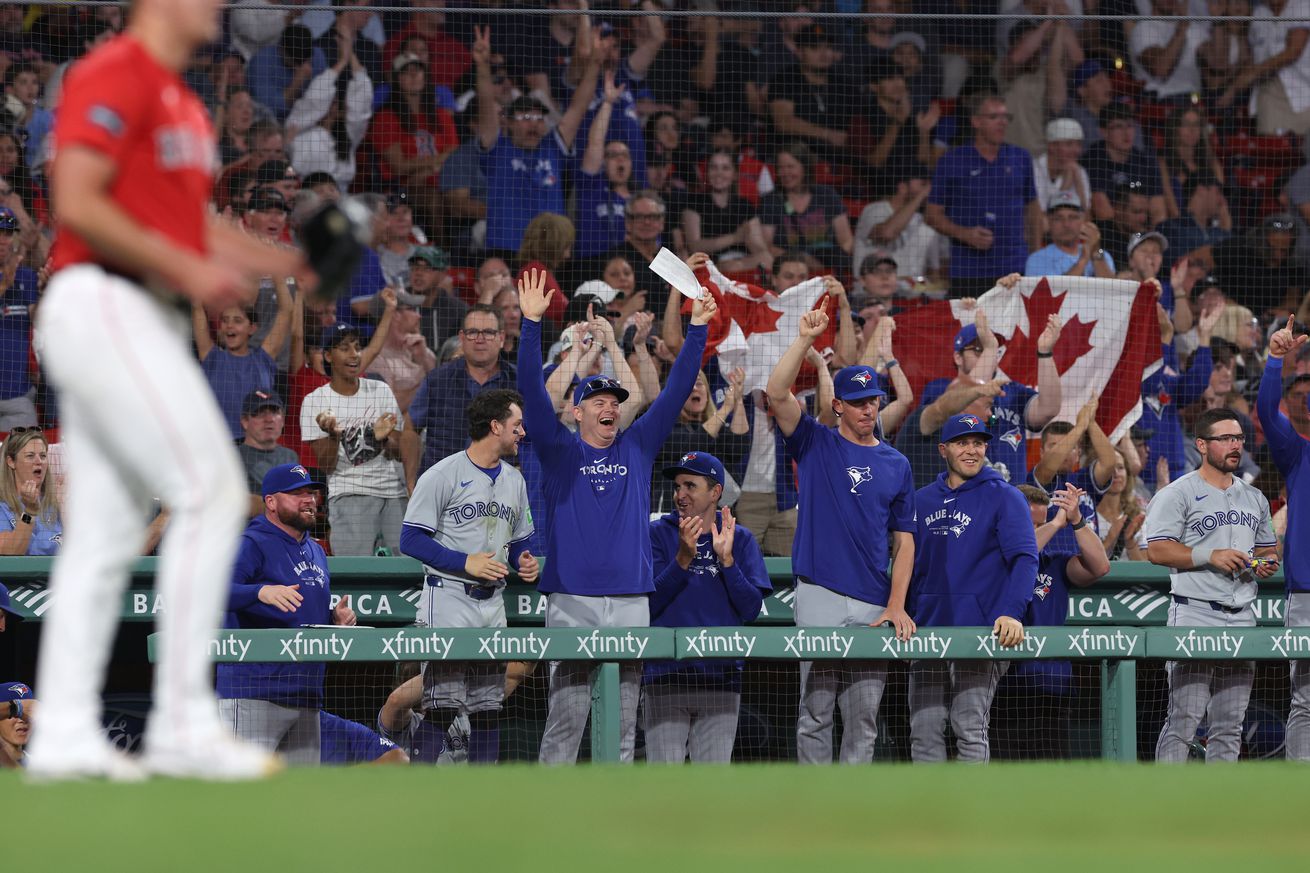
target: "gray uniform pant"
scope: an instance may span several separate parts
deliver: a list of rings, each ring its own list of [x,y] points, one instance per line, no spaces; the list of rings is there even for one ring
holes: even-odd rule
[[[990,758],[989,733],[990,708],[999,682],[1010,664],[1005,661],[916,661],[911,667],[908,687],[912,760],[916,763],[934,763],[947,761],[945,729],[948,718],[957,742],[957,761],[985,764]]]
[[[434,662],[424,662],[423,669],[424,685],[422,707],[425,711],[436,708],[455,708],[467,713],[498,711],[504,700],[505,668],[504,662]],[[450,628],[505,628],[507,623],[503,596],[499,593],[486,600],[477,600],[465,593],[464,583],[443,579],[440,587],[426,583],[420,595],[418,622],[420,626]]]
[[[879,708],[886,682],[887,667],[885,662],[867,662],[801,661],[800,666],[800,702],[797,726],[797,756],[800,763],[831,764],[833,757],[834,706],[840,706],[843,727],[839,761],[845,764],[870,763],[873,758]],[[794,606],[796,627],[834,627],[867,626],[884,612],[885,607],[845,596],[824,587],[797,580]]]
[[[1289,760],[1310,761],[1310,662],[1303,660],[1291,660],[1290,665],[1290,677],[1292,690],[1291,703],[1286,729],[1286,755]],[[1310,593],[1294,593],[1289,594],[1285,615],[1285,625],[1290,628],[1310,626]]]
[[[237,737],[284,756],[289,765],[316,766],[320,765],[321,745],[319,711],[315,709],[288,707],[268,701],[255,699],[220,699],[219,704],[220,718]]]
[[[689,756],[692,763],[730,763],[735,739],[741,694],[725,689],[680,686],[674,679],[645,686],[642,690],[642,711],[647,761],[651,763],[683,763]]]
[[[1168,714],[1157,743],[1156,761],[1168,763],[1179,763],[1188,761],[1190,747],[1203,717],[1208,719],[1206,762],[1238,760],[1241,746],[1241,730],[1254,678],[1254,661],[1189,661],[1168,661],[1166,667],[1169,684]],[[1168,625],[1172,627],[1254,627],[1257,621],[1250,606],[1237,615],[1211,609],[1208,605],[1172,603],[1169,610]]]
[[[538,758],[541,764],[575,764],[579,747],[590,713],[592,675],[597,667],[586,662],[551,662],[547,719]],[[555,592],[548,595],[546,627],[628,628],[649,626],[649,608],[647,595],[603,596],[581,596]],[[639,661],[620,663],[621,746],[619,760],[628,764],[633,760],[636,722],[642,667]]]
[[[399,538],[407,505],[407,497],[387,498],[359,495],[343,495],[328,498],[329,519],[332,525],[331,540],[334,556],[372,556],[379,541],[389,549],[393,555],[399,555]]]

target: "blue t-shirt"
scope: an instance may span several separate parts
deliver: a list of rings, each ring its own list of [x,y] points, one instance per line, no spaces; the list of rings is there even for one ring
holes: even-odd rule
[[[57,515],[49,524],[41,515],[33,515],[33,531],[25,556],[52,556],[57,554],[62,540],[62,524]],[[11,507],[5,503],[0,503],[0,532],[13,531],[16,527],[16,517]]]
[[[488,184],[488,203],[486,247],[518,251],[527,226],[536,215],[545,212],[565,214],[564,175],[573,152],[566,147],[556,131],[550,131],[530,153],[514,145],[506,134],[502,133],[490,151],[480,151],[480,163]]]
[[[595,174],[580,172],[576,175],[577,239],[575,246],[575,257],[586,258],[597,257],[625,240],[625,209],[628,200],[611,189],[603,168]]]
[[[242,401],[249,392],[256,390],[273,391],[276,374],[276,363],[262,348],[252,347],[247,355],[241,356],[234,355],[225,349],[214,347],[201,365],[234,440],[241,440],[245,436],[240,421]]]
[[[944,207],[947,218],[963,227],[983,226],[993,231],[993,245],[985,252],[953,240],[950,245],[950,278],[992,278],[1023,271],[1028,253],[1024,229],[1025,208],[1037,197],[1031,156],[1025,149],[1007,144],[1001,145],[995,161],[987,161],[973,144],[949,150],[936,165],[928,202]]]
[[[1071,254],[1065,252],[1053,243],[1029,255],[1025,265],[1024,276],[1063,276],[1077,263],[1081,253],[1081,245],[1078,252]],[[1088,277],[1095,277],[1095,263],[1089,258],[1082,275]],[[1107,251],[1105,257],[1109,270],[1114,271],[1115,267],[1113,260]]]
[[[836,428],[824,428],[813,417],[803,413],[795,430],[785,439],[788,450],[797,460],[800,489],[798,520],[792,555],[793,573],[812,583],[871,604],[886,606],[890,595],[890,535],[892,531],[915,532],[913,480],[908,460],[884,441],[875,446],[862,446],[842,437]]]
[[[25,395],[32,387],[29,378],[29,363],[31,328],[30,307],[37,303],[37,273],[25,266],[19,266],[10,289],[0,299],[0,399],[9,399]]]
[[[250,58],[245,77],[254,100],[274,114],[279,121],[285,121],[291,107],[286,100],[285,91],[292,81],[293,71],[284,63],[279,43],[274,43],[256,51]],[[311,61],[312,75],[306,84],[328,68],[326,57],[322,49],[316,46],[311,49]]]
[[[1079,502],[1084,521],[1099,535],[1099,521],[1096,507],[1108,488],[1109,483],[1103,488],[1098,485],[1093,475],[1093,465],[1091,464],[1072,473],[1058,472],[1047,487],[1036,480],[1034,475],[1030,475],[1028,483],[1043,489],[1049,494],[1066,489],[1071,485],[1085,491]],[[1067,525],[1059,530],[1046,545],[1049,550],[1079,553],[1080,549],[1076,541],[1076,533]],[[1060,509],[1053,505],[1048,508],[1047,521],[1053,519]]]
[[[370,763],[398,746],[361,723],[345,719],[325,711],[319,711],[321,748],[320,763],[326,765],[338,765]]]
[[[1025,627],[1056,627],[1064,625],[1068,616],[1069,590],[1067,568],[1069,560],[1081,553],[1048,548],[1039,553],[1037,576],[1033,588],[1033,596],[1022,622]],[[1011,671],[1014,675],[1030,677],[1030,681],[1039,682],[1042,689],[1051,693],[1068,694],[1072,669],[1071,662],[1066,660],[1018,660],[1011,663]]]
[[[625,59],[616,73],[615,84],[626,88],[612,111],[605,138],[605,142],[622,141],[628,146],[632,162],[632,177],[637,188],[643,187],[646,179],[646,141],[641,117],[637,111],[638,100],[650,98],[642,79],[634,76]],[[604,81],[598,81],[595,94],[590,102],[577,135],[577,142],[586,143],[595,117],[603,101],[604,91]],[[568,103],[567,99],[558,105],[564,106]]]

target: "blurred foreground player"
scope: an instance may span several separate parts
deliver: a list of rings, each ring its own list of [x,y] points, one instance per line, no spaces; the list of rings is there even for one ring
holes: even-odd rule
[[[30,774],[40,779],[137,778],[141,769],[114,752],[100,730],[101,690],[130,561],[144,542],[149,501],[158,496],[173,514],[162,545],[157,587],[165,600],[152,715],[146,733],[146,768],[160,774],[218,779],[257,778],[278,768],[275,757],[234,740],[222,728],[210,682],[207,646],[218,622],[247,501],[239,458],[206,381],[190,352],[185,311],[191,302],[218,309],[251,302],[258,275],[295,275],[305,289],[314,283],[300,254],[260,244],[208,214],[216,140],[203,105],[179,77],[195,49],[219,36],[219,0],[135,0],[126,32],[77,62],[66,77],[54,136],[58,146],[52,174],[53,203],[60,220],[51,281],[39,312],[35,342],[43,366],[60,396],[69,485],[64,508],[65,539],[52,573],[53,604],[43,634],[38,676],[51,717],[31,748]]]

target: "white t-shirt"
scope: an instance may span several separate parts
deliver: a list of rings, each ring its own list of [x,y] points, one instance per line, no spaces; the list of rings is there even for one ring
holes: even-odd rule
[[[1275,15],[1268,6],[1262,3],[1254,8],[1249,31],[1253,61],[1258,64],[1279,53],[1285,48],[1288,33],[1292,30],[1310,28],[1310,0],[1289,0],[1281,15]],[[1288,101],[1293,112],[1300,113],[1310,108],[1310,44],[1298,59],[1280,70],[1278,76],[1284,87]]]
[[[1051,199],[1056,192],[1063,189],[1051,176],[1048,164],[1048,158],[1045,153],[1034,159],[1034,179],[1037,192],[1037,198],[1041,206],[1043,214],[1048,210]],[[1081,199],[1086,195],[1089,199],[1091,194],[1090,180],[1085,169],[1078,164],[1077,171],[1081,185],[1081,190],[1069,189]]]
[[[1147,91],[1160,98],[1202,92],[1202,80],[1196,56],[1198,48],[1210,38],[1210,24],[1203,22],[1192,22],[1188,24],[1183,49],[1173,70],[1167,79],[1160,79],[1152,75],[1141,60],[1141,54],[1148,49],[1166,46],[1172,40],[1178,24],[1184,19],[1150,19],[1139,21],[1133,29],[1130,38],[1130,54]]]
[[[878,248],[886,249],[896,262],[898,276],[914,277],[925,275],[930,268],[939,268],[945,263],[948,250],[946,238],[930,227],[919,213],[914,214],[899,236],[888,245],[876,246],[869,236],[875,226],[888,220],[895,213],[889,200],[871,202],[862,211],[856,226],[852,251],[853,264],[852,273],[858,276],[860,266],[865,257]]]
[[[316,422],[318,414],[328,411],[335,416],[340,437],[337,465],[328,478],[329,495],[333,497],[348,495],[394,498],[406,497],[402,463],[386,459],[380,444],[373,436],[372,426],[382,414],[390,413],[397,417],[396,430],[401,430],[403,421],[400,408],[389,386],[383,381],[360,378],[358,391],[352,396],[340,395],[329,385],[320,386],[306,396],[301,409],[301,428],[303,441],[308,442],[328,436]]]

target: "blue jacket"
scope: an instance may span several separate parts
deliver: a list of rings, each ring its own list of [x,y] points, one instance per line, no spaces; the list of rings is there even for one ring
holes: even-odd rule
[[[679,516],[675,511],[649,524],[655,575],[655,591],[650,598],[650,622],[653,627],[725,627],[748,624],[758,616],[763,599],[772,589],[760,547],[749,529],[738,524],[734,534],[732,567],[722,568],[713,549],[711,533],[701,535],[691,567],[684,570],[676,560],[679,547]],[[645,682],[673,673],[689,674],[708,681],[722,680],[735,689],[740,687],[741,661],[714,659],[693,661],[652,661],[645,664]]]
[[[1190,368],[1184,373],[1180,373],[1180,366],[1174,344],[1163,345],[1161,366],[1143,382],[1141,416],[1136,425],[1155,432],[1148,444],[1151,460],[1140,473],[1142,481],[1151,487],[1155,488],[1155,461],[1162,456],[1169,459],[1170,481],[1187,472],[1184,435],[1178,410],[1199,400],[1209,383],[1212,369],[1212,358],[1209,346],[1200,346],[1193,357]]]
[[[935,482],[916,492],[917,523],[914,568],[908,596],[908,610],[919,626],[990,626],[1002,615],[1022,621],[1032,597],[1037,573],[1037,549],[1033,525],[1027,503],[1020,492],[989,467],[954,489],[948,488],[944,471]]]
[[[234,629],[289,628],[329,624],[331,620],[330,589],[326,554],[320,545],[307,535],[295,540],[261,515],[252,520],[242,534],[229,592],[224,627]],[[220,698],[262,699],[290,707],[322,708],[324,663],[262,664],[235,663],[217,665],[217,691]],[[294,612],[284,613],[258,599],[259,590],[266,585],[297,585],[303,601]]]
[[[1287,417],[1279,410],[1283,381],[1283,360],[1270,357],[1267,361],[1257,397],[1257,410],[1272,457],[1286,481],[1288,497],[1287,529],[1284,539],[1283,568],[1288,593],[1310,591],[1310,560],[1305,551],[1310,540],[1310,511],[1300,509],[1298,505],[1310,498],[1310,444],[1295,431]]]

